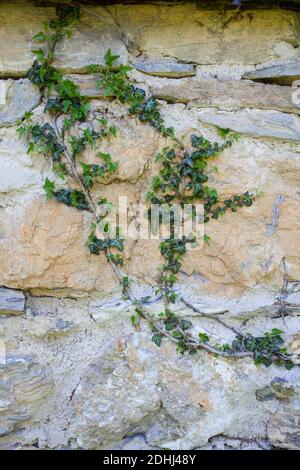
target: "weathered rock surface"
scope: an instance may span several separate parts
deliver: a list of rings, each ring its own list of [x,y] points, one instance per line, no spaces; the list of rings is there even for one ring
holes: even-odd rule
[[[297,149],[282,143],[264,143],[258,140],[242,140],[224,152],[212,165],[217,164],[222,171],[211,176],[211,180],[224,197],[247,190],[254,192],[258,189],[265,193],[251,208],[243,209],[237,214],[227,214],[222,221],[222,232],[218,227],[219,221],[210,223],[205,229],[214,242],[198,253],[187,253],[181,281],[185,284],[193,273],[203,276],[203,282],[195,284],[198,291],[213,293],[217,287],[225,295],[237,295],[258,284],[280,289],[282,282],[280,263],[283,255],[287,256],[289,272],[294,279],[298,279],[299,239],[299,224],[297,213],[300,159]],[[0,255],[1,263],[0,284],[19,289],[34,289],[38,292],[47,291],[52,295],[72,291],[74,295],[100,290],[109,293],[116,284],[103,257],[90,256],[85,245],[90,220],[78,211],[53,202],[47,204],[42,187],[45,173],[49,174],[42,157],[25,155],[25,146],[19,142],[14,129],[5,129],[3,133],[1,165],[6,176],[0,183],[3,201],[0,211]],[[124,114],[124,106],[111,105],[110,121],[119,129],[117,138],[103,144],[102,150],[110,152],[113,158],[119,162],[120,170],[112,182],[97,188],[101,196],[108,197],[117,207],[119,195],[127,196],[129,205],[145,201],[145,195],[155,170],[154,159],[158,150],[164,143],[158,140],[153,129],[136,122]],[[244,121],[237,119],[243,111],[230,112],[220,111],[186,110],[183,104],[163,106],[164,114],[171,124],[178,126],[178,133],[203,132],[205,136],[215,139],[216,135],[205,130],[198,119],[202,113],[224,118],[221,122],[213,122],[223,127],[230,127],[229,117],[236,116],[232,128],[240,131]],[[125,252],[125,260],[134,276],[142,282],[154,283],[161,260],[156,240],[140,240],[136,243],[128,242]],[[245,115],[253,118],[259,114],[259,110],[248,110]],[[91,105],[96,109],[101,109],[106,103],[94,101]],[[88,151],[86,161],[92,162],[94,157]],[[232,237],[232,227],[237,221],[235,237]],[[288,117],[288,113],[276,113]],[[250,129],[245,125],[245,133]],[[275,130],[282,133],[283,129]]]
[[[53,388],[53,381],[51,369],[42,367],[29,357],[12,357],[7,359],[6,364],[0,366],[0,435],[5,435],[19,428],[29,421],[38,419],[38,413],[40,405],[47,397]]]
[[[295,450],[299,450],[300,444],[300,417],[299,408],[295,409],[292,412],[288,407],[278,412],[271,415],[270,423],[268,423],[267,434],[268,437],[274,446],[286,449]]]
[[[243,14],[229,12],[219,15],[212,11],[198,10],[195,4],[173,6],[171,16],[169,6],[145,5],[122,5],[103,8],[98,6],[82,11],[82,19],[72,38],[60,47],[57,64],[67,71],[83,70],[90,63],[103,63],[103,56],[108,48],[120,56],[121,61],[127,61],[127,52],[125,44],[131,52],[141,51],[154,58],[161,56],[174,58],[180,61],[207,64],[227,63],[258,64],[277,58],[276,45],[279,40],[298,45],[297,26],[297,14],[293,12],[274,10],[271,16],[268,11],[262,10],[253,11]],[[13,4],[1,4],[0,17],[2,26],[0,41],[7,44],[1,55],[0,76],[22,76],[32,63],[31,45],[31,37],[41,30],[43,22],[53,16],[54,11],[52,7],[35,8],[31,3],[21,1],[17,10]]]
[[[27,79],[15,80],[9,79],[7,80],[0,80],[0,127],[11,125],[24,116],[25,112],[29,112],[39,104],[40,100],[40,94],[37,88]]]
[[[8,289],[0,287],[0,314],[8,315],[13,314],[17,315],[23,313],[25,308],[25,297],[22,291],[12,290],[14,289]]]
[[[266,111],[258,110],[245,109],[235,112],[206,110],[198,112],[199,120],[208,124],[212,124],[222,128],[228,128],[237,132],[247,134],[255,137],[278,138],[276,139],[288,140],[296,142],[300,142],[300,120],[298,116],[296,116],[271,110]]]
[[[58,295],[61,290],[71,285],[81,292],[100,287],[104,284],[109,290],[111,273],[101,257],[91,259],[86,252],[85,240],[88,230],[88,220],[85,224],[81,212],[74,210],[70,210],[62,205],[51,203],[45,209],[44,198],[34,200],[22,207],[1,209],[1,230],[3,239],[1,245],[1,259],[6,267],[1,274],[3,284],[18,288],[26,285],[33,289],[48,289],[56,291]],[[89,275],[85,276],[87,268]],[[18,224],[13,223],[18,219]]]
[[[157,349],[144,322],[136,330],[130,325],[135,306],[124,299],[119,285],[103,256],[90,256],[85,244],[91,220],[89,215],[51,201],[46,201],[43,184],[46,177],[55,180],[57,188],[64,184],[52,174],[51,162],[34,153],[27,155],[25,142],[19,142],[15,121],[32,108],[37,120],[41,120],[44,107],[36,90],[24,77],[33,60],[31,36],[43,28],[43,21],[54,15],[53,6],[34,6],[32,1],[19,0],[0,4],[0,77],[0,133],[0,287],[0,328],[0,448],[85,449],[242,449],[299,448],[300,279],[300,144],[299,107],[292,103],[292,87],[260,83],[256,80],[288,83],[299,74],[299,14],[287,10],[217,11],[201,9],[196,3],[93,6],[84,6],[81,20],[72,37],[59,46],[57,63],[90,99],[93,116],[105,116],[118,130],[117,137],[103,142],[94,151],[108,152],[120,165],[117,173],[92,189],[95,197],[106,197],[117,207],[119,195],[128,197],[131,235],[136,222],[136,204],[143,202],[158,168],[154,157],[166,143],[151,127],[128,115],[126,106],[104,98],[103,90],[95,87],[96,77],[84,73],[89,63],[103,64],[103,56],[108,48],[124,62],[136,67],[130,74],[132,82],[157,97],[167,126],[173,126],[189,147],[191,133],[222,143],[215,125],[241,133],[240,140],[210,162],[209,186],[215,187],[222,198],[249,191],[260,195],[253,205],[206,225],[205,232],[212,240],[200,250],[187,252],[176,288],[178,293],[208,315],[217,313],[227,322],[246,333],[261,335],[275,327],[281,329],[295,367],[289,371],[273,365],[269,368],[255,366],[251,359],[225,360],[200,351],[196,356],[178,356],[173,345],[165,341]],[[149,312],[158,314],[165,307],[156,291],[161,260],[158,240],[136,240],[132,235],[125,243],[123,272],[129,274],[137,299],[153,295],[155,299],[146,304]],[[173,306],[178,317],[193,320],[193,334],[206,331],[214,343],[230,343],[234,337],[232,332],[210,318],[202,318],[181,300]],[[85,162],[98,163],[97,156],[89,148],[82,157]],[[288,283],[282,291],[284,277],[282,257],[286,260]],[[286,315],[283,320],[280,310],[282,297],[286,303]]]
[[[3,196],[7,194],[14,193],[23,194],[26,199],[26,191],[30,190],[34,192],[37,188],[41,193],[41,187],[43,183],[43,177],[42,172],[45,167],[46,163],[40,159],[34,160],[25,153],[27,148],[25,142],[21,142],[18,136],[15,128],[0,128],[0,173],[5,176],[0,178],[0,194]]]
[[[214,79],[202,80],[196,78],[192,80],[184,79],[170,79],[166,80],[162,79],[153,79],[141,74],[133,75],[139,85],[158,99],[166,101],[170,103],[184,103],[188,105],[188,108],[196,108],[237,109],[250,108],[282,111],[288,113],[300,114],[300,108],[292,103],[292,91],[290,87],[284,86],[262,84],[249,81],[229,80],[223,81]],[[69,76],[80,88],[82,94],[91,98],[96,98],[101,99],[105,98],[104,93],[104,89],[96,86],[97,76],[93,75],[74,74]]]
[[[253,108],[260,109],[275,110],[300,114],[300,109],[291,102],[291,88],[274,85],[266,85],[247,81],[229,80],[223,81],[211,79],[209,80],[195,80],[176,80],[165,82],[146,82],[150,88],[151,92],[158,98],[170,102],[180,102],[187,103],[189,108],[194,107],[203,108],[232,109]]]
[[[136,69],[147,74],[157,76],[173,78],[179,78],[196,75],[195,68],[192,64],[187,64],[170,61],[154,60],[149,60],[147,61],[141,61],[133,62],[132,66]]]
[[[277,83],[283,85],[290,85],[296,80],[300,79],[300,62],[299,62],[286,63],[288,64],[273,65],[268,67],[260,68],[250,72],[246,72],[243,78],[265,82]]]
[[[258,420],[264,421],[264,405],[257,401],[255,391],[258,383],[266,382],[276,372],[263,368],[256,368],[251,362],[243,361],[243,369],[246,380],[241,380],[238,364],[221,361],[202,354],[194,360],[182,357],[177,357],[173,347],[167,344],[158,349],[146,340],[142,332],[125,342],[121,342],[87,368],[74,395],[73,402],[76,412],[76,417],[71,428],[71,434],[79,446],[86,448],[108,447],[112,442],[125,437],[142,433],[145,437],[147,444],[152,447],[176,449],[190,449],[205,446],[212,435],[236,435],[243,429],[243,438],[254,439],[263,434],[253,425]]]
[[[92,321],[88,313],[86,300],[39,298],[29,298],[26,316],[0,319],[1,333],[14,348],[24,348],[40,355],[40,360],[51,365],[55,372],[55,388],[52,388],[48,367],[35,365],[26,368],[26,379],[19,371],[16,382],[24,387],[18,396],[32,401],[25,415],[21,414],[19,404],[8,404],[6,391],[0,418],[4,432],[0,447],[12,446],[16,440],[12,428],[7,421],[7,416],[16,416],[16,428],[21,427],[17,436],[18,445],[30,446],[34,443],[40,448],[136,448],[165,448],[176,449],[203,448],[270,448],[270,442],[280,446],[269,430],[267,443],[266,424],[271,428],[272,416],[284,407],[285,411],[293,415],[297,414],[298,393],[282,397],[282,391],[297,390],[299,383],[299,368],[289,371],[275,367],[256,367],[250,359],[237,361],[215,358],[202,351],[194,357],[177,355],[173,345],[165,341],[159,349],[151,342],[147,327],[142,322],[142,331],[138,333],[130,326],[130,317],[123,311],[113,313],[107,302],[107,311],[111,313],[99,323]],[[220,338],[226,341],[231,337],[209,322],[194,318],[193,323],[202,331],[211,331],[215,342]],[[247,328],[259,332],[281,325],[282,319],[259,319],[248,321]],[[280,396],[268,401],[257,401],[257,390],[281,382]],[[228,442],[221,441],[213,436],[231,436]],[[8,362],[5,366],[6,376],[11,369]],[[96,311],[96,298],[93,305]],[[35,371],[33,380],[31,370]],[[30,388],[31,393],[24,392]],[[51,387],[51,393],[46,392]],[[238,436],[235,441],[232,436]]]
[[[120,34],[109,13],[103,8],[99,7],[94,9],[94,14],[90,14],[83,11],[81,22],[77,25],[72,37],[58,46],[56,65],[69,72],[85,69],[89,64],[104,64],[104,55],[110,47],[114,54],[120,55],[120,62],[127,62],[127,51]],[[30,67],[33,61],[32,49],[36,48],[36,43],[32,43],[32,37],[43,29],[43,23],[56,15],[53,7],[41,8],[35,7],[31,2],[21,1],[16,5],[9,3],[2,3],[0,9],[0,21],[2,25],[0,35],[0,43],[5,45],[1,52],[0,67],[0,77],[24,76],[26,72]]]
[[[149,56],[156,57],[160,55],[174,58],[180,61],[202,64],[215,64],[219,63],[232,64],[254,64],[267,62],[278,57],[276,46],[279,40],[298,45],[297,24],[297,13],[280,10],[271,12],[264,10],[250,11],[246,13],[226,12],[219,15],[215,12],[198,9],[196,3],[185,5],[177,5],[172,7],[156,5],[142,5],[134,6],[122,5],[111,9],[116,21],[128,35],[132,51],[141,51]]]

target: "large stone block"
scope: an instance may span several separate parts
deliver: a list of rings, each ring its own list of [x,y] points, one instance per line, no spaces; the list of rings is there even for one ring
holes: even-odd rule
[[[298,45],[297,28],[297,16],[294,12],[275,10],[268,11],[264,10],[251,11],[243,14],[228,12],[216,15],[214,11],[201,10],[194,4],[174,5],[170,13],[170,6],[146,5],[120,5],[103,8],[95,6],[82,9],[82,18],[72,37],[57,48],[57,65],[65,70],[72,71],[82,70],[92,63],[103,63],[103,57],[107,49],[111,47],[112,53],[120,55],[121,62],[128,62],[127,48],[135,54],[141,51],[146,56],[156,59],[161,56],[173,58],[179,61],[201,64],[254,64],[267,62],[277,59],[276,44],[280,41]],[[7,45],[1,53],[0,76],[23,76],[33,61],[31,37],[42,29],[43,22],[54,16],[54,9],[50,7],[34,7],[30,1],[16,4],[1,4],[0,13],[1,29],[0,42]]]
[[[299,154],[287,144],[242,138],[240,142],[228,149],[211,164],[219,166],[219,173],[211,174],[211,184],[216,186],[220,195],[224,197],[246,191],[262,190],[264,194],[251,208],[242,208],[237,214],[229,213],[219,221],[211,221],[205,228],[213,242],[198,253],[188,253],[183,267],[182,282],[191,286],[190,276],[197,272],[203,278],[203,282],[195,284],[198,294],[205,291],[211,294],[217,292],[225,296],[239,295],[257,284],[279,289],[282,284],[280,262],[283,255],[287,255],[290,275],[296,279],[299,274],[299,223],[297,215],[298,196],[297,191],[300,181]],[[6,147],[3,159],[7,164],[3,171],[11,175],[10,184],[3,178],[3,207],[0,211],[0,253],[1,265],[0,284],[13,288],[30,289],[37,293],[46,292],[56,295],[69,292],[77,296],[94,290],[108,294],[117,284],[103,257],[90,256],[85,245],[90,219],[75,209],[68,208],[55,202],[46,203],[42,187],[45,172],[43,159],[35,155],[23,157],[24,147],[21,143],[19,165],[23,162],[31,166],[20,179],[21,166],[9,173],[11,162],[15,162],[14,149],[18,142],[13,139],[9,155]],[[110,121],[119,128],[118,137],[102,144],[102,150],[110,152],[113,158],[120,162],[120,170],[109,184],[97,186],[96,193],[118,205],[118,196],[127,196],[129,205],[145,201],[145,194],[157,169],[154,160],[160,146],[164,145],[149,126],[143,126],[125,114],[122,106],[112,104]],[[159,241],[151,240],[141,240],[136,243],[129,239],[124,252],[126,268],[141,281],[153,284],[157,282],[157,269],[162,263],[158,247]],[[196,121],[201,111],[194,109],[186,110],[181,103],[161,107],[168,123],[187,135],[199,132],[212,139],[216,136],[210,133]],[[229,117],[243,111],[225,112],[226,118],[219,126],[230,127]],[[91,104],[97,109],[106,105],[96,101]],[[92,163],[92,154],[88,151],[84,158]],[[21,181],[22,192],[17,190]],[[257,116],[259,111],[249,110]],[[38,198],[33,198],[34,193],[40,194]],[[234,225],[235,235],[231,234]]]
[[[57,47],[57,58],[56,65],[69,72],[81,70],[93,63],[104,64],[104,55],[110,47],[114,54],[120,55],[120,61],[127,62],[127,50],[121,39],[120,32],[109,14],[104,8],[99,7],[93,9],[90,15],[83,9],[80,22],[76,27],[73,35]],[[34,59],[31,50],[37,47],[37,43],[32,42],[32,37],[43,29],[43,23],[56,15],[54,7],[40,8],[35,6],[30,2],[11,3],[0,3],[0,20],[1,24],[0,43],[6,46],[1,48],[0,69],[0,76],[23,76],[30,67]]]
[[[144,81],[150,89],[152,94],[158,98],[170,102],[178,102],[187,103],[189,108],[195,107],[204,108],[216,108],[221,110],[251,108],[284,111],[282,112],[300,114],[300,108],[296,106],[292,103],[292,91],[290,87],[286,86],[270,85],[255,83],[250,81],[228,80],[224,81],[212,79],[206,80],[173,80],[169,81],[149,80]]]
[[[136,333],[126,340],[118,339],[115,346],[106,350],[104,355],[91,363],[83,372],[72,401],[74,408],[74,417],[69,430],[74,445],[88,449],[103,448],[111,448],[112,443],[116,443],[125,437],[143,433],[149,447],[187,450],[205,446],[211,437],[221,434],[227,436],[240,435],[249,440],[264,436],[268,412],[256,397],[256,387],[268,384],[275,373],[275,368],[256,367],[249,359],[237,362],[212,357],[203,352],[191,359],[187,357],[178,357],[172,344],[165,342],[158,348],[146,338],[147,333]],[[280,401],[275,402],[272,409],[280,409]],[[281,375],[288,380],[289,371],[283,371]],[[300,445],[294,435],[294,448]],[[289,410],[292,414],[295,405],[291,405]],[[300,371],[295,371],[298,378]],[[296,383],[296,375],[292,380]],[[293,419],[296,425],[297,418]]]
[[[273,138],[297,142],[300,142],[300,118],[292,114],[283,113],[272,110],[266,110],[245,109],[235,112],[228,111],[208,110],[200,110],[198,113],[199,120],[205,123],[214,125],[223,128],[228,128],[234,131],[256,137]]]
[[[189,108],[197,107],[201,108],[234,109],[252,108],[283,111],[289,113],[300,114],[300,108],[292,103],[292,91],[290,87],[257,83],[251,81],[229,80],[224,81],[213,79],[195,79],[191,80],[187,79],[159,79],[146,76],[140,73],[133,73],[134,80],[136,81],[137,85],[143,88],[156,98],[171,103],[183,103],[187,104]],[[96,98],[101,99],[105,98],[104,93],[104,89],[96,86],[96,82],[99,77],[95,75],[74,74],[69,76],[80,88],[82,94],[91,98]]]
[[[265,82],[278,83],[282,85],[290,85],[296,80],[300,80],[300,64],[299,60],[291,63],[276,65],[260,68],[250,72],[245,73],[243,78]]]
[[[214,11],[199,9],[194,2],[186,4],[169,6],[155,5],[122,5],[110,8],[116,21],[128,36],[128,41],[133,51],[140,52],[149,57],[161,56],[174,58],[180,61],[202,64],[256,64],[271,61],[277,58],[276,45],[281,40],[297,46],[299,39],[297,31],[297,13],[280,10],[258,10],[241,13],[237,12],[223,12],[218,14]]]
[[[196,75],[195,68],[192,64],[179,63],[174,61],[158,60],[145,60],[141,61],[137,61],[132,64],[134,68],[142,72],[146,73],[150,75],[166,77],[175,78],[180,78],[188,76],[192,76]]]
[[[26,195],[26,191],[40,189],[43,183],[42,169],[46,166],[46,162],[41,159],[33,159],[26,154],[26,146],[25,142],[21,142],[15,128],[2,128],[0,131],[0,173],[6,177],[1,177],[0,182],[0,193],[3,196],[15,193]]]

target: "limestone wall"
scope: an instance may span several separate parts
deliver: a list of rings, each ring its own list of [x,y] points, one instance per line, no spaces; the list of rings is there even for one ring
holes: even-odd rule
[[[299,366],[288,371],[275,367],[256,367],[250,359],[226,360],[202,352],[193,357],[178,356],[172,345],[165,343],[159,349],[152,343],[146,324],[139,333],[131,327],[132,306],[121,298],[120,289],[104,259],[89,255],[85,243],[90,219],[80,212],[46,200],[42,186],[46,176],[53,178],[50,165],[38,156],[28,156],[16,133],[16,121],[31,109],[38,116],[44,111],[38,91],[25,76],[33,60],[31,39],[54,14],[54,7],[36,6],[30,1],[0,2],[0,287],[0,343],[6,347],[6,359],[0,366],[0,448],[163,448],[180,449],[205,448],[300,448],[299,412],[300,408]],[[85,75],[87,64],[102,63],[107,48],[134,67],[130,77],[140,86],[159,99],[164,119],[180,134],[200,133],[210,139],[220,141],[216,125],[240,133],[240,140],[218,158],[219,173],[212,174],[211,180],[224,197],[243,191],[262,190],[262,196],[250,207],[211,223],[205,228],[212,241],[200,251],[186,256],[178,288],[204,312],[227,310],[224,316],[235,325],[257,334],[276,327],[285,331],[284,339],[295,354],[300,353],[299,317],[300,241],[300,108],[292,102],[292,82],[300,77],[300,13],[282,9],[230,11],[199,9],[194,1],[175,5],[120,5],[84,7],[81,20],[72,37],[59,47],[57,65],[74,79],[89,98],[94,109],[109,108],[109,117],[119,130],[118,138],[104,147],[121,164],[116,178],[99,191],[115,203],[120,193],[132,203],[143,202],[156,170],[155,155],[164,143],[151,128],[128,116],[124,106],[107,102],[102,91],[95,88],[93,77]],[[125,267],[142,295],[148,295],[157,279],[157,269],[161,263],[157,240],[126,242]],[[289,282],[288,315],[284,320],[278,315],[279,301],[284,275],[281,263],[285,256]],[[225,329],[193,314],[195,325],[209,331],[213,338],[232,339]],[[179,303],[175,307],[178,314],[188,318],[192,313]]]

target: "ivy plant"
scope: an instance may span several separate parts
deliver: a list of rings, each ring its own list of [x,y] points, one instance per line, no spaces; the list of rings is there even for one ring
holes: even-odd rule
[[[149,312],[150,298],[136,298],[132,290],[132,280],[123,270],[124,241],[118,226],[112,238],[109,223],[107,219],[110,203],[104,197],[94,196],[93,188],[100,185],[118,170],[118,165],[109,154],[101,151],[99,147],[104,139],[113,139],[117,137],[117,128],[109,124],[104,115],[91,113],[89,100],[81,94],[79,87],[54,66],[56,45],[69,37],[80,18],[80,8],[67,6],[57,6],[56,17],[46,25],[46,30],[34,35],[33,40],[37,46],[33,51],[36,57],[27,75],[31,82],[39,87],[44,103],[44,122],[40,122],[27,112],[18,124],[19,137],[28,141],[28,153],[39,153],[52,164],[53,171],[61,180],[59,187],[47,177],[44,184],[46,197],[78,210],[89,212],[93,218],[86,246],[92,255],[104,255],[121,285],[123,296],[131,301],[135,307],[135,314],[131,319],[132,325],[138,330],[140,319],[146,320],[152,332],[152,341],[159,347],[164,339],[175,343],[178,353],[195,354],[200,348],[217,356],[233,358],[252,357],[256,364],[268,366],[273,363],[290,368],[294,365],[283,344],[282,331],[275,328],[261,336],[256,337],[248,333],[244,334],[224,321],[217,315],[209,315],[210,319],[220,323],[235,335],[231,344],[212,344],[207,333],[201,332],[195,337],[192,321],[178,318],[172,309],[172,305],[179,300],[202,317],[209,317],[177,293],[175,286],[188,245],[194,242],[193,237],[176,238],[175,233],[175,218],[172,214],[173,205],[177,203],[181,207],[188,203],[195,209],[195,204],[201,202],[204,208],[203,222],[207,223],[212,219],[219,219],[229,211],[236,212],[241,208],[252,206],[257,196],[247,191],[223,200],[215,188],[209,185],[209,172],[217,167],[211,167],[211,163],[224,149],[233,145],[237,137],[227,129],[219,129],[224,144],[213,143],[201,136],[191,134],[189,146],[185,146],[182,138],[177,137],[173,127],[167,127],[161,114],[158,101],[131,83],[128,74],[132,68],[126,65],[116,65],[119,57],[108,50],[105,55],[105,67],[96,64],[89,66],[88,72],[96,75],[96,86],[104,90],[104,95],[127,105],[129,114],[138,118],[140,122],[152,126],[166,141],[166,145],[157,156],[160,168],[147,195],[147,202],[165,207],[170,212],[171,228],[170,237],[160,242],[160,250],[163,260],[157,292],[164,300],[164,309],[158,316]],[[94,150],[95,163],[84,162],[84,153],[88,148]],[[204,241],[209,244],[209,238],[206,234]],[[152,214],[150,210],[148,214],[151,221]],[[99,238],[99,228],[103,236]]]

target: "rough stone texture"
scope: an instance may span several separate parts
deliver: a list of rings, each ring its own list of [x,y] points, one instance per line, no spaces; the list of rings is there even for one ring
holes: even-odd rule
[[[277,413],[272,414],[270,422],[267,431],[268,437],[272,442],[274,446],[287,449],[294,450],[299,450],[300,442],[300,416],[299,409],[292,412],[290,412],[288,408],[284,410],[281,410]]]
[[[244,78],[254,80],[265,82],[269,82],[278,83],[282,85],[290,85],[296,80],[300,79],[300,63],[298,62],[294,63],[274,65],[268,67],[260,68],[250,72],[245,73]]]
[[[180,102],[187,103],[188,107],[228,109],[232,110],[246,108],[274,110],[299,114],[300,112],[299,108],[292,104],[290,87],[285,87],[274,85],[267,85],[255,83],[248,81],[229,80],[223,81],[211,79],[209,80],[190,80],[172,81],[172,83],[147,83],[151,91],[157,98],[171,102]]]
[[[165,6],[154,5],[132,6],[119,6],[111,9],[116,22],[121,26],[130,41],[130,47],[132,51],[138,50],[148,56],[156,56],[160,55],[171,57],[181,61],[203,64],[216,64],[220,63],[231,64],[257,64],[273,60],[279,57],[276,46],[279,41],[290,43],[296,46],[300,43],[297,28],[297,13],[273,10],[271,16],[269,11],[259,10],[246,12],[241,15],[237,12],[220,13],[198,9],[196,4],[192,3],[187,5]]]
[[[282,281],[280,262],[284,253],[287,257],[290,275],[297,279],[299,252],[299,225],[297,213],[299,175],[298,177],[299,157],[297,149],[282,143],[277,144],[246,139],[242,140],[223,153],[216,162],[222,171],[211,177],[220,193],[225,196],[248,189],[253,192],[257,189],[264,191],[264,195],[250,208],[241,210],[239,214],[228,214],[222,221],[222,232],[218,227],[218,222],[211,222],[206,229],[214,242],[198,255],[188,254],[183,268],[182,283],[189,283],[189,278],[194,272],[203,275],[203,282],[192,284],[198,292],[214,293],[216,288],[225,295],[238,294],[259,284],[262,288],[267,283],[270,287],[280,289]],[[14,154],[17,144],[20,149],[20,156],[14,163],[17,169],[25,163],[24,174],[13,170],[10,178],[4,179],[5,202],[0,210],[0,231],[1,235],[0,258],[3,269],[0,274],[0,283],[8,287],[27,289],[48,290],[50,294],[71,291],[76,295],[90,291],[110,292],[115,283],[110,271],[102,257],[89,256],[85,244],[90,219],[78,211],[52,202],[47,204],[42,191],[43,174],[40,169],[43,164],[42,157],[21,157],[25,149],[14,137],[8,149],[4,149],[8,170],[11,160],[8,151]],[[101,193],[117,204],[119,195],[127,195],[129,203],[143,202],[155,168],[153,161],[158,149],[164,143],[158,141],[153,131],[149,127],[138,124],[124,114],[124,108],[116,105],[112,110],[113,116],[112,121],[119,129],[119,137],[102,146],[102,151],[109,151],[120,163],[119,174],[111,185],[102,186]],[[139,240],[128,252],[126,263],[131,273],[141,281],[155,282],[161,260],[158,249],[158,242],[154,240]],[[203,111],[185,110],[182,104],[164,106],[163,111],[169,120],[185,133],[199,131],[198,117]],[[205,135],[213,139],[217,138],[215,133],[202,128]],[[232,237],[232,225],[238,220],[236,237]],[[24,201],[23,193],[27,187],[31,188]],[[278,194],[285,200],[278,205]],[[230,124],[226,121],[218,123],[223,127]],[[94,102],[98,107],[106,105]],[[15,137],[14,129],[8,129]],[[89,153],[86,161],[91,161]],[[256,247],[259,239],[260,248]]]
[[[30,111],[40,103],[40,95],[38,89],[33,85],[32,85],[28,79],[15,80],[9,79],[7,80],[0,80],[0,127],[11,125],[24,116],[24,113]]]
[[[144,72],[150,75],[175,78],[180,78],[188,76],[195,76],[195,69],[193,65],[189,64],[180,63],[169,61],[163,61],[153,60],[151,61],[139,61],[132,64],[134,68],[142,72]]]
[[[53,7],[36,7],[30,2],[18,1],[17,4],[9,3],[2,3],[0,9],[0,20],[1,24],[0,43],[6,46],[1,50],[0,65],[0,77],[23,76],[34,61],[31,51],[38,44],[32,42],[31,37],[43,29],[43,22],[53,17],[55,11]],[[104,64],[104,55],[108,48],[112,49],[114,53],[120,55],[120,62],[127,62],[127,51],[120,34],[109,13],[102,7],[95,9],[95,15],[82,12],[82,19],[71,38],[57,48],[57,65],[70,72],[84,69],[91,64]]]
[[[200,80],[196,78],[192,80],[188,79],[171,79],[165,80],[146,77],[144,74],[132,74],[136,81],[158,99],[166,101],[170,103],[184,103],[188,105],[188,108],[205,108],[228,109],[233,110],[247,108],[275,110],[300,114],[300,109],[292,103],[291,88],[286,86],[268,85],[248,81],[228,80],[224,81],[213,79]],[[97,76],[92,75],[90,76],[76,74],[69,76],[80,88],[82,94],[91,98],[104,99],[104,89],[96,87]]]
[[[249,361],[243,363],[243,373],[247,375],[247,379],[243,384],[239,379],[239,371],[238,366],[209,358],[205,353],[194,361],[183,358],[177,358],[172,347],[166,344],[159,350],[140,334],[138,338],[131,339],[126,343],[120,343],[103,357],[90,365],[84,373],[73,399],[77,417],[71,429],[71,434],[83,448],[107,447],[117,438],[141,433],[145,435],[146,441],[152,447],[179,449],[190,449],[206,445],[210,436],[221,434],[228,435],[238,435],[242,426],[244,437],[255,438],[256,434],[251,424],[263,418],[263,406],[256,400],[255,389],[258,383],[275,372],[258,369]]]
[[[223,111],[199,111],[198,115],[200,120],[208,124],[212,124],[224,128],[229,128],[237,132],[251,135],[257,137],[268,137],[299,142],[300,140],[300,120],[296,116],[271,110],[265,111],[245,109],[234,113]]]
[[[272,16],[266,10],[249,11],[241,15],[235,12],[219,13],[197,9],[195,4],[173,6],[170,14],[170,6],[144,5],[125,5],[106,7],[93,7],[91,14],[83,10],[83,18],[72,39],[61,47],[58,56],[58,64],[66,70],[73,71],[84,68],[90,63],[103,63],[103,55],[109,47],[125,61],[127,57],[126,45],[130,53],[140,51],[147,56],[155,57],[160,56],[175,58],[180,61],[202,64],[216,64],[220,63],[233,64],[254,64],[267,62],[281,57],[275,47],[279,41],[297,46],[299,42],[297,30],[297,14],[293,12],[272,10]],[[53,7],[34,8],[32,3],[20,0],[17,5],[2,3],[0,11],[1,31],[0,42],[7,45],[1,52],[0,76],[17,76],[23,74],[32,63],[31,44],[31,37],[40,30],[43,22],[53,15]]]
[[[44,179],[43,176],[42,171],[45,167],[45,163],[41,160],[34,161],[33,159],[26,154],[26,147],[24,143],[19,140],[16,130],[16,128],[0,128],[0,170],[1,174],[6,176],[0,178],[0,193],[4,199],[1,198],[0,206],[2,207],[6,205],[5,195],[11,196],[14,194],[24,195],[24,199],[33,195],[29,193],[26,197],[26,191],[31,190],[33,193],[37,188],[41,193],[41,186]]]
[[[217,312],[235,327],[258,336],[275,327],[281,329],[296,367],[290,371],[275,367],[256,367],[251,360],[226,360],[201,352],[195,357],[177,356],[173,346],[165,340],[159,350],[150,340],[150,333],[142,322],[140,333],[132,328],[130,319],[135,307],[122,298],[121,290],[103,257],[90,256],[85,244],[90,222],[89,215],[46,200],[42,186],[46,176],[53,178],[50,162],[35,154],[27,156],[25,143],[18,140],[15,121],[31,108],[38,121],[44,109],[35,90],[24,77],[32,61],[30,37],[41,29],[43,21],[53,15],[53,7],[34,7],[32,2],[19,1],[0,4],[1,33],[0,75],[8,78],[0,82],[0,286],[5,286],[5,297],[12,287],[26,292],[25,312],[23,294],[18,290],[20,300],[19,315],[0,315],[0,349],[8,359],[0,367],[0,448],[76,449],[80,448],[133,449],[242,449],[299,448],[300,279],[300,257],[299,186],[300,182],[299,107],[291,102],[292,89],[286,86],[263,84],[240,78],[267,68],[273,69],[271,80],[293,74],[282,66],[299,62],[299,14],[282,10],[256,10],[239,13],[203,10],[191,3],[173,6],[141,5],[88,6],[72,39],[59,48],[58,63],[91,99],[92,113],[103,113],[118,130],[118,137],[102,143],[100,148],[120,163],[118,173],[94,189],[95,195],[107,198],[117,205],[119,195],[126,196],[133,214],[135,203],[143,202],[157,168],[154,155],[167,144],[153,129],[127,114],[126,106],[104,99],[103,91],[95,88],[95,77],[83,74],[88,63],[102,63],[107,47],[121,56],[120,61],[136,65],[130,76],[134,82],[157,97],[167,125],[172,125],[188,145],[191,132],[222,143],[215,125],[240,132],[240,140],[210,163],[219,167],[219,173],[211,172],[209,184],[225,197],[246,191],[263,191],[254,205],[205,226],[211,242],[200,250],[187,253],[177,285],[178,292],[208,315]],[[157,284],[158,270],[161,263],[157,240],[134,240],[126,240],[124,270],[131,276],[137,297],[152,295]],[[202,319],[180,302],[173,307],[178,316],[193,319],[194,333],[207,332],[215,342],[231,342],[233,335],[210,319]],[[288,277],[287,316],[281,317],[279,297],[283,283],[282,256],[286,259]],[[159,298],[148,305],[149,311],[159,313],[164,306]],[[86,162],[95,162],[92,152],[87,151],[83,157]],[[178,78],[195,68],[196,76]],[[177,78],[148,75],[171,73]]]
[[[16,315],[24,313],[25,303],[25,298],[23,292],[11,289],[1,288],[0,286],[0,314],[8,315],[9,314],[16,314]]]
[[[8,358],[5,365],[0,365],[0,436],[5,435],[27,424],[30,419],[38,419],[39,408],[41,404],[47,397],[53,388],[53,382],[51,370],[41,366],[29,357],[13,357]]]

